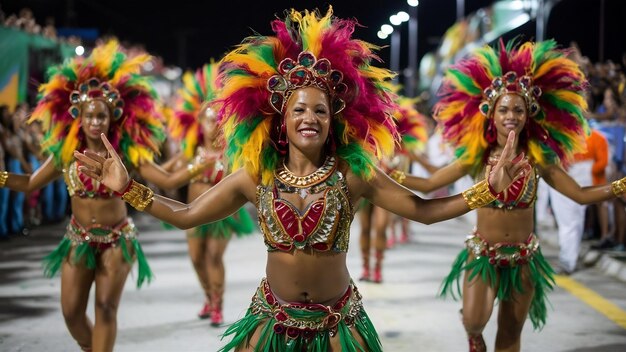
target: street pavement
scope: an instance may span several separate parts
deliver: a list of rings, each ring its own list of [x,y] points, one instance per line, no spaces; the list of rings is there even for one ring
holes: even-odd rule
[[[364,305],[379,333],[385,351],[401,351],[454,352],[467,350],[465,335],[459,317],[460,302],[436,297],[441,281],[472,227],[471,216],[427,226],[412,222],[410,243],[396,245],[387,251],[383,271],[383,283],[356,282],[364,298]],[[115,351],[216,351],[224,342],[219,339],[226,327],[212,328],[208,321],[197,319],[196,314],[203,302],[203,296],[188,257],[184,233],[179,230],[164,230],[158,221],[144,214],[135,214],[142,244],[156,278],[151,284],[140,289],[135,288],[136,265],[127,282],[118,315],[118,334]],[[522,351],[574,352],[591,351],[613,352],[626,351],[626,272],[622,261],[604,253],[589,251],[585,242],[581,262],[581,269],[569,277],[559,277],[559,285],[549,296],[551,305],[546,327],[541,332],[533,331],[529,320],[525,325],[522,337]],[[42,276],[40,260],[55,247],[63,231],[64,223],[32,229],[30,236],[14,238],[0,243],[0,351],[79,351],[64,325],[60,307],[60,278],[47,279]],[[224,311],[226,326],[243,315],[260,280],[264,276],[266,250],[259,233],[231,241],[225,257],[227,278]],[[359,226],[356,220],[352,229],[351,247],[348,256],[348,267],[356,281],[361,271],[361,262],[358,245]],[[554,264],[557,257],[555,228],[547,228],[539,232],[545,254]],[[494,312],[484,334],[489,350],[493,352],[498,312]],[[93,289],[87,313],[93,318]]]

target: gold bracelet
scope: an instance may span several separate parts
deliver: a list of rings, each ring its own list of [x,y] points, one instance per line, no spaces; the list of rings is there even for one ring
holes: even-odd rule
[[[466,190],[461,193],[466,203],[470,209],[474,209],[482,207],[494,201],[496,197],[491,191],[487,180],[483,180]]]
[[[613,193],[616,197],[620,197],[625,191],[626,193],[626,177],[619,180],[613,181],[611,184],[611,189]]]
[[[127,202],[132,206],[139,211],[142,211],[153,201],[154,193],[151,189],[139,183],[134,180],[131,180],[131,184],[128,190],[122,195],[122,199]]]
[[[195,163],[193,164],[188,164],[187,168],[191,177],[194,178],[203,172],[202,165],[201,163]]]
[[[9,174],[7,171],[3,171],[1,172],[0,173],[0,188],[6,187],[5,186],[5,185],[9,176]]]
[[[406,174],[402,171],[397,170],[393,170],[389,175],[391,178],[395,180],[398,184],[402,184],[406,178]]]

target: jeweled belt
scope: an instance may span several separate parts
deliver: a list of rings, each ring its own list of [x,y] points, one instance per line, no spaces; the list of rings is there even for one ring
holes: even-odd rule
[[[127,239],[131,239],[137,237],[137,230],[131,218],[128,218],[115,226],[107,226],[98,224],[86,227],[77,222],[74,216],[72,216],[66,232],[65,236],[75,243],[88,242],[98,244],[111,244],[117,242],[120,237],[123,236]]]
[[[481,238],[477,232],[472,233],[474,234],[468,236],[465,243],[469,251],[477,258],[487,255],[490,264],[502,267],[510,267],[518,265],[526,264],[529,260],[539,248],[539,243],[535,234],[531,233],[526,241],[521,243],[511,243],[505,242],[497,243],[490,247],[488,242]]]
[[[362,297],[352,283],[346,292],[332,307],[320,304],[294,303],[281,303],[271,290],[266,279],[263,279],[252,300],[251,308],[254,315],[262,315],[272,317],[277,321],[273,327],[274,331],[279,334],[285,334],[290,338],[294,339],[299,337],[310,338],[320,331],[329,331],[330,336],[335,336],[338,324],[343,321],[350,327],[362,309]],[[299,314],[296,319],[290,315],[290,311],[298,311],[305,314]]]

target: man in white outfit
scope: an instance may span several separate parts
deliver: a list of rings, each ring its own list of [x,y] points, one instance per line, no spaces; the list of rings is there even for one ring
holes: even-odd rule
[[[560,268],[556,269],[562,274],[570,274],[575,271],[581,244],[584,227],[586,205],[581,205],[548,186],[548,192],[551,206],[558,228],[559,258]],[[583,160],[572,164],[568,170],[568,174],[582,187],[588,186],[592,186],[592,172],[593,160]]]
[[[548,186],[548,192],[554,216],[558,227],[559,257],[560,267],[557,271],[563,274],[569,274],[575,271],[584,230],[586,205],[581,205]],[[576,155],[576,160],[567,171],[570,176],[582,187],[606,183],[605,171],[608,161],[608,145],[605,137],[597,131],[592,129],[591,133],[587,138],[587,152]]]

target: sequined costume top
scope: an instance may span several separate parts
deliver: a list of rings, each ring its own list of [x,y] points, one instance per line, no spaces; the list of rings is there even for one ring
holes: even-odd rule
[[[491,203],[484,207],[507,209],[507,210],[518,209],[524,209],[533,207],[537,197],[537,188],[539,177],[534,167],[533,167],[529,173],[514,182]],[[498,162],[498,158],[494,157],[489,157],[489,163],[492,167]]]
[[[82,173],[78,170],[79,162],[78,160],[73,160],[66,169],[63,170],[65,182],[66,183],[68,192],[70,197],[75,195],[82,198],[110,198],[114,196],[114,191],[97,181]]]
[[[193,183],[199,182],[212,184],[214,185],[221,181],[225,175],[225,166],[223,162],[222,158],[221,158],[214,161],[214,165],[206,169],[200,174],[193,178],[190,182]],[[201,164],[206,162],[206,149],[200,146],[196,148],[196,152],[194,157],[190,164],[191,165],[197,164]]]
[[[338,170],[333,157],[329,157],[324,165],[331,164],[329,171],[316,182],[304,187],[285,178],[285,166],[276,169],[273,185],[264,186],[258,185],[256,198],[260,227],[268,251],[290,251],[295,248],[301,250],[308,248],[318,251],[324,251],[347,252],[349,243],[350,227],[354,214],[349,198],[346,177]],[[301,211],[288,200],[281,198],[281,193],[296,193],[304,199],[309,195],[321,195],[321,197],[311,202]]]

